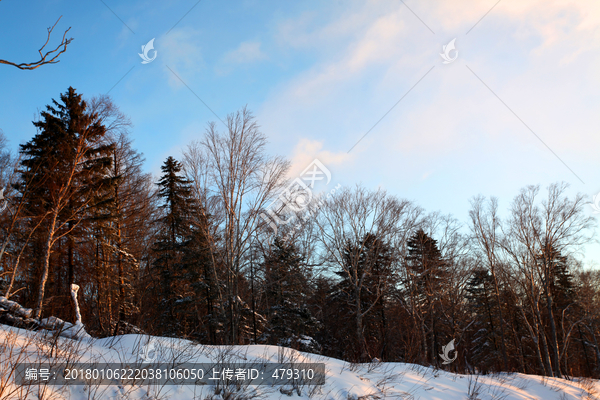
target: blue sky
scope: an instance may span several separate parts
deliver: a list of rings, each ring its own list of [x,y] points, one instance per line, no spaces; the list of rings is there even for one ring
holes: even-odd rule
[[[49,27],[62,15],[50,45],[69,27],[73,41],[59,63],[28,72],[0,65],[0,126],[15,148],[36,134],[31,122],[37,112],[71,85],[88,97],[109,92],[115,102],[132,120],[135,145],[146,157],[146,169],[156,174],[167,155],[178,158],[189,141],[200,138],[207,123],[217,119],[190,89],[221,118],[247,104],[270,139],[269,152],[288,157],[293,162],[292,178],[317,157],[332,171],[332,181],[348,185],[359,183],[371,188],[381,187],[398,196],[411,199],[430,211],[450,213],[466,223],[470,197],[478,194],[499,196],[501,209],[507,209],[513,197],[526,185],[565,181],[571,184],[570,194],[580,192],[592,196],[600,191],[600,95],[600,4],[596,1],[441,0],[425,2],[406,0],[304,2],[237,0],[218,2],[213,0],[141,1],[33,1],[0,0],[0,59],[23,62],[34,61]],[[457,61],[444,65],[440,56],[442,47],[456,37]],[[141,65],[140,47],[155,37],[156,60]],[[600,244],[588,247],[588,257],[600,261]],[[347,151],[389,111],[386,115],[351,152]]]

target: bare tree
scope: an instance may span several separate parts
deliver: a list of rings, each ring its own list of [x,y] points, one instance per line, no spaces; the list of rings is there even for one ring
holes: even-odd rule
[[[424,230],[431,238],[435,238],[439,250],[446,270],[446,275],[442,285],[437,286],[435,293],[429,293],[437,306],[428,311],[432,317],[437,309],[441,320],[436,323],[430,322],[431,327],[437,326],[430,338],[441,340],[441,335],[445,334],[457,340],[457,345],[466,329],[461,327],[464,317],[462,304],[466,294],[466,290],[473,266],[469,236],[463,233],[463,224],[451,214],[442,214],[438,212],[433,212],[426,216],[421,224]],[[435,351],[440,345],[432,342],[430,348],[435,358],[435,365],[440,361]],[[427,280],[431,282],[431,277],[428,276]]]
[[[9,245],[19,241],[13,241],[14,235],[19,233],[19,222],[24,218],[22,214],[26,199],[32,189],[33,185],[31,181],[23,182],[21,186],[21,196],[16,197],[16,191],[14,188],[18,181],[19,173],[19,165],[21,161],[21,157],[12,157],[10,153],[4,149],[7,142],[2,132],[0,130],[0,187],[2,188],[3,202],[0,206],[3,208],[1,212],[6,213],[6,220],[4,214],[2,220],[4,235],[0,249],[0,263],[2,261]],[[32,225],[26,238],[12,264],[12,270],[4,272],[10,275],[10,280],[4,295],[7,298],[14,294],[13,289],[21,257],[27,245],[33,234],[40,225],[42,220],[38,220],[37,224]],[[14,251],[17,252],[18,247],[15,246]]]
[[[210,344],[217,344],[216,332],[218,328],[214,316],[216,311],[223,303],[223,294],[222,287],[219,283],[218,267],[220,250],[218,245],[219,229],[224,222],[223,211],[219,197],[211,194],[211,173],[208,161],[208,155],[205,148],[201,142],[195,141],[188,145],[183,155],[183,168],[187,178],[191,183],[194,196],[200,206],[198,210],[201,214],[198,219],[205,222],[195,226],[204,236],[207,240],[210,263],[206,268],[205,279],[207,280],[206,285],[207,315],[209,315],[208,330]]]
[[[20,159],[18,158],[14,159],[6,148],[7,146],[7,140],[3,132],[0,130],[0,188],[2,195],[0,206],[3,211],[7,211],[9,219],[5,220],[3,219],[2,224],[5,232],[2,244],[0,247],[0,262],[1,262],[14,230],[21,207],[19,204],[13,208],[8,199],[12,198],[12,186],[15,182],[15,178],[17,174],[17,169]],[[10,192],[4,192],[7,188]]]
[[[62,54],[66,51],[68,45],[72,42],[73,38],[67,38],[66,35],[71,28],[69,27],[64,33],[60,43],[52,50],[45,50],[51,38],[52,32],[62,17],[61,15],[52,27],[47,28],[47,38],[44,44],[38,51],[40,58],[40,60],[29,63],[17,63],[2,59],[0,59],[0,64],[5,64],[13,66],[23,70],[32,70],[47,64],[54,64],[60,62],[59,57]]]
[[[588,373],[592,373],[586,349],[591,348],[595,356],[596,376],[600,376],[600,345],[598,339],[600,332],[600,270],[587,268],[585,269],[579,269],[575,275],[581,292],[580,297],[580,304],[584,318],[581,324],[584,334],[579,328],[579,340],[583,348],[584,353],[588,366]],[[591,339],[587,339],[589,333]]]
[[[105,127],[106,133],[102,140],[112,148],[112,161],[109,174],[114,181],[108,207],[103,222],[99,217],[96,221],[103,229],[103,234],[98,236],[103,249],[109,255],[110,271],[116,270],[116,285],[118,289],[117,308],[117,321],[114,325],[113,334],[117,334],[120,327],[138,310],[133,303],[133,285],[138,277],[147,239],[151,234],[148,228],[154,209],[151,199],[155,188],[150,174],[141,172],[144,158],[134,149],[129,135],[132,124],[130,120],[107,95],[101,95],[91,99],[88,104],[87,113],[96,116],[98,122]],[[108,313],[108,329],[113,328],[111,313]],[[111,304],[112,300],[107,297],[106,301]],[[100,293],[98,299],[99,304],[101,300]],[[110,273],[109,279],[114,277]]]
[[[238,283],[242,269],[247,260],[247,254],[260,226],[259,215],[268,204],[283,188],[286,182],[285,176],[290,164],[280,157],[270,157],[266,155],[266,137],[260,130],[252,114],[246,107],[239,111],[228,116],[226,121],[227,129],[225,133],[219,132],[215,123],[210,123],[204,137],[200,142],[202,149],[202,157],[193,154],[193,148],[188,149],[186,160],[187,170],[199,177],[197,192],[205,204],[211,204],[215,201],[220,202],[218,233],[222,240],[222,254],[226,272],[227,297],[231,339],[231,344],[239,343],[240,300]],[[197,167],[194,172],[194,160],[203,160],[207,163],[206,173]]]
[[[122,139],[129,134],[132,124],[130,118],[121,111],[109,95],[104,94],[91,98],[87,103],[87,114],[92,115],[96,115],[97,121],[105,127],[106,134],[103,140],[109,143],[113,143]]]
[[[361,293],[366,289],[366,284],[375,272],[376,259],[366,259],[360,255],[365,251],[368,239],[371,235],[384,242],[391,243],[402,241],[415,225],[415,206],[407,200],[400,200],[388,195],[384,190],[371,191],[359,186],[353,189],[343,188],[325,202],[316,223],[318,238],[321,244],[325,263],[338,271],[342,271],[352,287],[351,306],[354,311],[356,336],[361,360],[370,359],[363,331],[365,318],[389,288],[390,279],[375,279],[376,287],[368,289],[375,292],[374,298],[369,305],[363,305]],[[353,253],[346,257],[348,251]],[[349,248],[349,243],[354,245]]]
[[[496,198],[492,197],[487,203],[487,208],[484,196],[477,196],[471,200],[471,210],[468,212],[471,219],[471,231],[478,246],[483,253],[489,270],[492,276],[494,287],[494,292],[498,308],[500,322],[501,346],[504,370],[508,372],[508,360],[506,348],[505,330],[504,328],[505,324],[502,311],[502,306],[500,296],[498,271],[499,265],[498,259],[499,241],[500,226],[501,222],[498,213],[498,202]]]
[[[553,312],[553,298],[552,287],[554,260],[550,259],[551,249],[565,256],[570,255],[579,250],[581,246],[593,240],[591,233],[595,220],[584,214],[585,196],[578,194],[572,199],[568,198],[565,193],[568,187],[567,183],[555,183],[548,186],[548,198],[538,203],[539,186],[528,186],[515,198],[512,204],[508,230],[504,236],[503,246],[520,276],[518,283],[527,297],[531,313],[530,320],[523,311],[526,324],[540,352],[548,375],[561,377],[560,362],[561,357],[558,340],[556,319]],[[544,325],[541,307],[543,298],[546,306],[545,314],[549,325],[550,336],[548,340],[543,329]],[[541,349],[539,349],[538,338],[541,343]]]

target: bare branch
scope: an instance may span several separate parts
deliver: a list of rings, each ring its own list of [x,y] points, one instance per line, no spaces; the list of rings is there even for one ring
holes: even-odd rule
[[[18,64],[7,60],[0,59],[0,64],[4,64],[11,65],[23,70],[32,70],[47,64],[54,64],[59,62],[58,57],[66,51],[67,47],[74,38],[66,38],[66,36],[71,27],[68,28],[64,33],[61,41],[55,49],[47,52],[43,53],[44,49],[49,43],[53,30],[56,26],[62,17],[61,15],[52,27],[47,28],[48,34],[47,39],[43,46],[38,51],[41,58],[37,61],[30,63],[22,63]]]

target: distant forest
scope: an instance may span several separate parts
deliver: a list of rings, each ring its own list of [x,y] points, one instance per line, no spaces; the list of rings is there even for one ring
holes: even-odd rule
[[[549,376],[584,376],[600,378],[600,271],[580,262],[584,246],[594,239],[595,219],[590,215],[585,195],[567,196],[567,184],[555,183],[546,188],[527,186],[517,193],[507,210],[499,210],[498,199],[476,196],[464,201],[470,205],[468,221],[425,210],[414,202],[359,185],[304,196],[301,203],[290,191],[289,161],[266,153],[267,139],[250,111],[244,108],[213,124],[184,150],[180,159],[166,158],[159,178],[143,171],[144,158],[132,145],[130,121],[107,96],[85,99],[71,87],[43,109],[33,122],[38,133],[15,152],[10,153],[7,138],[1,137],[0,177],[5,207],[0,214],[0,294],[30,308],[37,319],[54,316],[73,323],[75,314],[70,288],[73,283],[80,286],[79,299],[83,323],[90,334],[99,337],[136,332],[185,338],[205,344],[272,344],[358,362],[407,362],[462,372],[514,371]],[[267,212],[273,201],[287,195],[294,206],[278,200],[281,208]],[[453,339],[456,350],[445,355],[443,347]],[[455,360],[445,365],[440,353]],[[276,230],[270,217],[279,215]]]

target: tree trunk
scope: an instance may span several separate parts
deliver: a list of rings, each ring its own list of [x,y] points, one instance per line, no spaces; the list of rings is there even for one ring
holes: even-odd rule
[[[73,238],[70,233],[67,238],[68,265],[67,276],[67,282],[66,288],[68,293],[71,294],[71,286],[74,282],[74,266],[73,253],[74,251]],[[74,321],[75,316],[75,312],[77,305],[73,296],[69,296],[71,304],[69,320]],[[72,228],[72,222],[68,222],[69,230]]]
[[[541,315],[539,309],[539,303],[535,300],[535,307],[534,311],[535,313],[534,317],[536,326],[542,345],[542,354],[546,370],[548,376],[552,377],[554,376],[554,372],[552,364],[550,360],[550,355],[547,341],[546,336],[542,322]]]
[[[525,365],[523,343],[517,332],[519,329],[517,316],[515,313],[513,322],[511,325],[511,331],[512,329],[513,337],[515,342],[515,346],[518,350],[518,358],[520,366],[520,371],[524,373],[528,373],[527,372]]]
[[[360,293],[360,289],[358,285],[356,285],[354,290],[355,294],[356,320],[356,335],[359,347],[359,357],[358,361],[361,362],[370,361],[370,359],[363,332],[363,317],[361,305]]]
[[[591,377],[591,368],[584,339],[581,330],[580,326],[578,324],[577,328],[578,328],[579,337],[586,363],[587,369],[587,375]]]
[[[251,256],[250,264],[251,280],[251,295],[252,309],[253,325],[254,343],[252,344],[257,344],[257,336],[256,315],[255,308],[256,308],[254,292],[254,281],[253,260],[252,253]]]
[[[430,312],[430,324],[431,334],[430,357],[430,361],[429,359],[430,365],[432,365],[437,366],[436,341],[436,336],[437,336],[435,324],[435,312],[433,311],[434,307],[431,307]]]
[[[594,328],[593,326],[591,327],[587,325],[584,325],[591,335],[594,341],[595,346],[593,346],[594,350],[595,350],[596,360],[596,372],[599,376],[600,374],[600,347],[598,341],[596,337]]]
[[[94,270],[95,274],[97,290],[96,300],[96,304],[98,317],[98,321],[99,327],[101,332],[105,332],[104,328],[102,310],[102,283],[100,273],[100,258],[99,241],[100,240],[96,239],[95,260],[95,266]]]
[[[561,378],[561,375],[559,359],[560,359],[559,352],[557,336],[555,321],[552,310],[552,296],[547,290],[547,308],[551,334],[550,341],[550,347],[552,351],[553,365],[554,369],[554,373],[556,377]]]
[[[532,327],[527,318],[523,309],[519,308],[521,312],[526,325],[529,331],[531,338],[535,345],[536,355],[536,359],[541,372],[545,375],[547,375],[546,368],[543,361],[541,350],[539,346],[539,336],[537,330],[537,324],[536,326],[536,330]]]
[[[385,361],[388,359],[387,354],[387,321],[385,313],[385,304],[383,300],[381,302],[381,307],[382,329],[382,345],[381,349],[380,356],[381,361]]]
[[[39,319],[42,313],[43,303],[45,291],[45,286],[49,275],[50,259],[51,254],[58,215],[58,209],[53,209],[52,217],[48,231],[48,235],[45,246],[44,253],[44,259],[43,270],[38,293],[38,297],[36,307],[34,314],[34,319]]]
[[[20,263],[20,259],[23,252],[28,243],[29,239],[28,237],[28,239],[21,249],[14,263],[13,271],[12,272],[10,281],[5,293],[5,297],[8,299],[10,298],[11,292],[14,285],[15,280],[18,267]]]
[[[126,296],[125,287],[125,283],[124,270],[122,256],[121,252],[119,251],[117,255],[117,262],[119,278],[119,316],[117,324],[121,321],[124,321],[126,317],[125,314],[125,300]],[[122,245],[121,230],[120,223],[117,223],[118,241],[118,249],[122,250]]]
[[[508,361],[506,349],[505,340],[504,322],[501,302],[496,274],[494,268],[492,268],[492,274],[494,281],[495,292],[499,313],[500,322],[501,340],[501,348],[502,352],[503,360],[504,371],[508,371]]]

